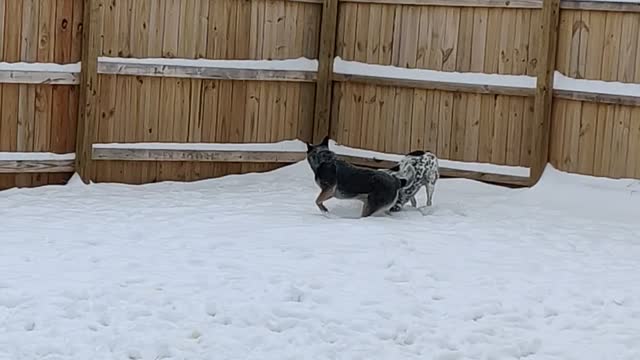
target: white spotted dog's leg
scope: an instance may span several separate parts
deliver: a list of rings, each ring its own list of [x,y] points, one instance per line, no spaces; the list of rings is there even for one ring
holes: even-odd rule
[[[415,196],[412,196],[410,200],[411,204],[414,208],[417,208],[417,201]]]
[[[427,206],[432,206],[433,195],[435,190],[435,186],[438,178],[438,174],[434,171],[433,172],[429,174],[429,177],[426,185],[427,197]]]
[[[423,216],[427,216],[432,214],[433,213],[433,209],[429,203],[429,199],[427,199],[427,204],[418,208],[418,209]],[[427,197],[429,197],[429,183],[425,184],[425,190],[427,193]]]
[[[425,207],[420,207],[422,208],[418,208],[422,216],[428,216],[432,214],[434,210],[433,208]]]

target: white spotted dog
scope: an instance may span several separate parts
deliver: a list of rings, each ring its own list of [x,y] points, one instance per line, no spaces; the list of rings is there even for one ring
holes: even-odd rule
[[[395,212],[400,211],[405,204],[410,201],[413,207],[417,207],[416,193],[424,186],[426,188],[427,198],[427,206],[432,206],[432,201],[436,183],[439,178],[439,166],[437,157],[433,153],[419,150],[408,154],[400,161],[398,165],[390,169],[385,169],[384,171],[392,174],[396,174],[401,171],[406,173],[408,166],[413,167],[415,171],[415,175],[412,179],[408,179],[408,183],[399,191],[399,195],[395,205],[389,210]]]

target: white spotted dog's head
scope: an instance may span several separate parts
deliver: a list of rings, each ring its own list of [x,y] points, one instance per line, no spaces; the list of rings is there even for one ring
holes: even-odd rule
[[[417,176],[422,179],[423,185],[430,181],[435,182],[439,177],[439,166],[437,157],[433,153],[419,150],[409,153],[406,157],[407,161],[411,161],[415,168],[416,168]]]
[[[408,187],[417,181],[419,181],[416,170],[412,163],[408,161],[402,161],[394,168],[395,169],[387,172],[400,179],[406,180],[406,184],[403,187],[403,189]]]

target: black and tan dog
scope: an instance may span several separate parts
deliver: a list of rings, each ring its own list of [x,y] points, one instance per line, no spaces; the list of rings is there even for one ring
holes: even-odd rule
[[[392,174],[355,166],[345,161],[338,159],[336,154],[330,150],[328,144],[329,138],[327,137],[318,145],[307,144],[307,153],[306,158],[315,176],[315,182],[320,187],[321,191],[316,200],[316,205],[324,214],[328,210],[323,203],[331,198],[344,199],[356,199],[363,202],[362,217],[367,217],[381,211],[387,211],[396,204],[400,188],[407,186],[408,181],[405,177],[402,166]]]

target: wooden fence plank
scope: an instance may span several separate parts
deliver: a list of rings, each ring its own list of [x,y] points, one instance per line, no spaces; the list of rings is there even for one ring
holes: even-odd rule
[[[366,136],[369,125],[369,118],[365,116],[365,109],[367,107],[366,91],[371,86],[364,86],[361,85],[352,87],[356,101],[350,121],[351,127],[350,138],[348,142],[351,146],[362,147],[367,141]],[[369,30],[370,14],[371,5],[367,4],[358,4],[357,9],[357,22],[356,31],[354,61],[367,62],[369,46],[368,42],[370,29]]]
[[[529,34],[529,40],[527,46],[527,70],[526,74],[530,76],[537,76],[537,71],[538,59],[540,55],[539,51],[540,49],[539,25],[542,18],[541,11],[533,11],[531,14]]]
[[[291,16],[296,18],[288,20],[292,29],[298,29],[302,26],[304,30],[302,32],[298,31],[294,31],[296,34],[293,41],[293,47],[290,52],[290,56],[297,56],[301,54],[307,56],[318,53],[318,29],[319,25],[318,13],[314,13],[312,7],[299,4],[290,6]],[[287,112],[290,112],[296,127],[296,132],[291,135],[303,141],[311,141],[313,136],[313,122],[315,98],[315,84],[296,84],[293,91],[293,100],[287,103]]]
[[[74,123],[70,115],[69,108],[70,105],[77,105],[77,103],[72,104],[70,100],[71,92],[72,87],[55,86],[53,89],[50,140],[50,151],[61,153],[72,152],[75,150],[69,146],[69,135],[73,129]],[[73,39],[73,0],[58,0],[55,13],[55,43],[54,56],[53,60],[57,63],[68,63],[73,61],[72,55]],[[66,179],[66,175],[49,175],[49,183],[63,183]]]
[[[0,150],[9,151],[15,151],[17,148],[18,132],[18,105],[20,93],[18,85],[8,84],[0,85],[2,98],[0,102],[0,107],[2,111],[0,114]],[[3,40],[1,53],[4,61],[11,62],[20,61],[21,49],[21,43],[20,39],[21,35],[22,4],[17,1],[6,1],[2,4],[4,16],[2,22]],[[20,178],[16,184],[16,177],[7,177],[5,178],[0,178],[0,187],[12,187],[16,185],[20,185]],[[11,17],[7,16],[11,13]]]
[[[627,177],[636,178],[640,179],[640,107],[633,107],[631,115],[629,141],[628,158]],[[635,76],[634,81],[640,84],[640,64],[638,60],[640,60],[640,36],[638,36],[636,48],[637,47]]]
[[[525,98],[511,97],[509,101],[510,110],[508,132],[506,159],[507,165],[521,165],[522,153],[523,137],[528,137],[529,134],[523,135],[525,112]],[[512,59],[513,63],[512,74],[523,75],[527,75],[528,59],[528,47],[531,16],[531,10],[522,10],[516,10],[515,35],[513,49],[514,53]]]
[[[0,60],[4,59],[4,46],[5,26],[5,22],[6,0],[0,0]]]
[[[606,14],[605,27],[605,42],[602,60],[602,64],[599,78],[606,81],[614,81],[618,79],[619,69],[620,51],[623,14],[610,12]],[[601,120],[602,124],[602,132],[601,142],[597,143],[602,147],[596,150],[600,157],[596,171],[602,176],[610,176],[613,169],[613,164],[616,160],[613,156],[613,151],[616,140],[614,137],[616,124],[616,106],[609,105],[604,108]]]
[[[4,86],[2,105],[2,114],[3,130],[7,135],[11,134],[14,140],[7,143],[13,144],[18,151],[33,151],[35,128],[35,113],[36,91],[35,86],[22,85],[18,86]],[[33,62],[37,61],[38,34],[39,4],[37,0],[24,0],[21,5],[16,1],[8,1],[5,14],[13,14],[15,20],[20,19],[17,23],[5,29],[5,38],[4,51],[5,61],[22,61]],[[31,186],[33,177],[20,175],[15,178],[16,187]],[[15,109],[15,102],[18,102],[16,113]],[[1,133],[0,142],[4,142]]]
[[[331,75],[333,71],[333,66],[336,37],[336,25],[338,14],[338,0],[325,0],[323,5],[321,26],[320,31],[320,47],[318,59],[319,63],[316,87],[314,114],[314,134],[313,138],[315,142],[319,142],[323,137],[329,134],[330,124],[330,117],[332,86],[332,82]]]
[[[610,163],[608,175],[614,178],[623,178],[626,174],[627,160],[631,115],[631,109],[628,107],[617,105],[614,112],[615,120],[613,126],[612,145]]]
[[[83,10],[84,2],[78,1],[73,1],[73,14],[72,21],[70,25],[71,29],[71,43],[70,62],[81,61],[82,41],[82,34]],[[79,90],[80,86],[72,86],[70,90],[68,112],[68,116],[71,122],[68,128],[68,134],[66,140],[68,151],[75,151],[76,137],[76,133],[79,105]],[[78,84],[80,79],[78,75]]]
[[[464,159],[468,161],[476,161],[479,159],[480,137],[481,124],[484,122],[482,117],[485,98],[479,94],[469,95],[468,102],[468,113],[465,132],[465,142]],[[473,27],[472,34],[470,71],[477,72],[483,72],[484,69],[485,53],[487,38],[487,31],[488,9],[482,9],[476,8],[473,14]]]
[[[540,25],[538,30],[541,35],[540,48],[538,54],[538,76],[534,106],[534,125],[532,135],[532,154],[530,176],[530,184],[535,184],[541,177],[548,160],[549,140],[549,134],[550,132],[553,88],[553,72],[555,65],[558,26],[560,11],[559,6],[560,0],[544,0]]]
[[[523,116],[523,124],[522,141],[520,165],[522,166],[529,167],[531,166],[531,154],[532,150],[531,139],[531,134],[533,126],[534,106],[534,98],[526,98],[524,103]]]
[[[5,19],[6,1],[2,0],[0,2],[0,59],[4,59],[4,43],[5,23]],[[13,187],[15,184],[15,180],[13,176],[0,176],[0,189],[3,189]],[[0,150],[4,150],[3,147],[4,145],[3,140],[2,124],[3,122],[0,116]],[[0,84],[0,99],[2,96],[3,86],[4,85]],[[1,100],[0,103],[1,106]]]
[[[631,116],[629,138],[628,157],[625,177],[632,178],[640,178],[640,107],[636,107],[632,109]],[[640,78],[640,74],[636,74],[636,79]]]
[[[171,58],[178,57],[179,37],[180,9],[181,0],[166,0],[166,3],[164,19],[164,28],[162,48],[163,50],[163,57]],[[224,46],[224,44],[218,44],[218,46]]]
[[[578,159],[580,123],[582,112],[582,103],[574,101],[566,101],[564,115],[562,116],[563,136],[560,140],[562,144],[561,162],[556,164],[561,169],[575,172],[577,168]],[[560,27],[562,32],[567,34],[568,43],[564,44],[566,47],[565,51],[566,55],[566,74],[577,79],[579,75],[579,57],[581,41],[582,12],[571,12],[566,23],[566,28]]]
[[[614,133],[614,127],[616,120],[616,106],[610,105],[606,107],[604,122],[605,123],[603,132],[604,136],[602,146],[600,152],[602,160],[600,164],[601,168],[599,169],[601,176],[609,176],[611,173],[613,160],[614,162],[616,160],[612,158],[613,145],[615,141],[613,137]]]
[[[498,164],[507,164],[507,146],[509,138],[510,117],[511,113],[510,104],[510,97],[504,96],[498,96],[496,99],[493,136],[492,153],[492,162]],[[513,9],[504,9],[502,12],[502,19],[499,39],[499,49],[498,74],[512,74],[514,67],[514,51],[516,30],[515,32],[517,10]]]
[[[638,35],[640,23],[640,14],[628,13],[623,15],[622,19],[620,52],[617,79],[622,82],[631,82],[635,80],[635,76],[637,57]],[[627,176],[629,141],[630,132],[631,126],[631,116],[632,108],[625,106],[616,106],[616,121],[614,125],[614,143],[610,171],[610,176],[617,178]]]
[[[580,59],[582,60],[580,64],[581,74],[585,79],[595,79],[599,78],[602,64],[602,52],[604,48],[604,31],[598,31],[595,29],[604,29],[605,19],[602,13],[582,13],[582,24],[580,34]],[[595,164],[598,112],[599,105],[595,103],[585,102],[583,105],[582,115],[580,123],[580,136],[578,156],[577,172],[584,174],[593,174]]]
[[[379,117],[377,91],[377,86],[373,85],[366,85],[364,88],[363,98],[362,121],[361,147],[367,149],[376,149],[380,136],[384,135],[379,132]],[[369,5],[368,24],[373,24],[373,29],[367,29],[366,35],[366,43],[365,62],[376,65],[379,61],[379,54],[382,50],[380,47],[380,33],[379,29],[375,28],[381,24],[383,6],[378,4]]]
[[[481,162],[491,162],[493,157],[494,130],[497,96],[482,96],[481,103],[481,113],[479,131],[479,137],[478,160]],[[500,40],[502,17],[503,9],[489,9],[487,16],[487,25],[484,54],[483,69],[483,73],[498,73],[499,67],[499,56],[496,55],[500,53]]]
[[[79,114],[76,139],[76,156],[75,169],[86,184],[90,181],[91,158],[91,145],[95,138],[98,86],[97,63],[97,58],[99,53],[100,39],[100,34],[98,30],[101,29],[101,20],[99,16],[100,8],[104,5],[102,0],[90,0],[85,3],[83,29],[82,68],[80,89]]]
[[[411,134],[410,149],[413,150],[419,149],[428,150],[427,140],[429,131],[428,126],[432,118],[431,108],[427,109],[430,92],[425,89],[415,89],[413,96],[414,97],[413,104]],[[419,10],[419,28],[416,47],[417,47],[415,68],[426,68],[429,56],[428,53],[431,41],[431,24],[429,20],[430,13],[430,9],[422,6]]]
[[[463,94],[455,100],[454,105],[453,126],[451,140],[452,145],[451,154],[451,158],[455,160],[464,160],[466,148],[468,121],[474,117],[469,107],[470,94]],[[474,8],[463,8],[460,12],[460,23],[456,45],[457,49],[457,58],[456,71],[470,71],[472,58],[472,47],[474,20]]]
[[[564,117],[566,106],[566,101],[562,100],[554,101],[552,105],[552,117],[549,138],[550,138],[549,147],[549,152],[548,161],[555,166],[560,167],[556,164],[562,164],[562,152],[564,132]]]

